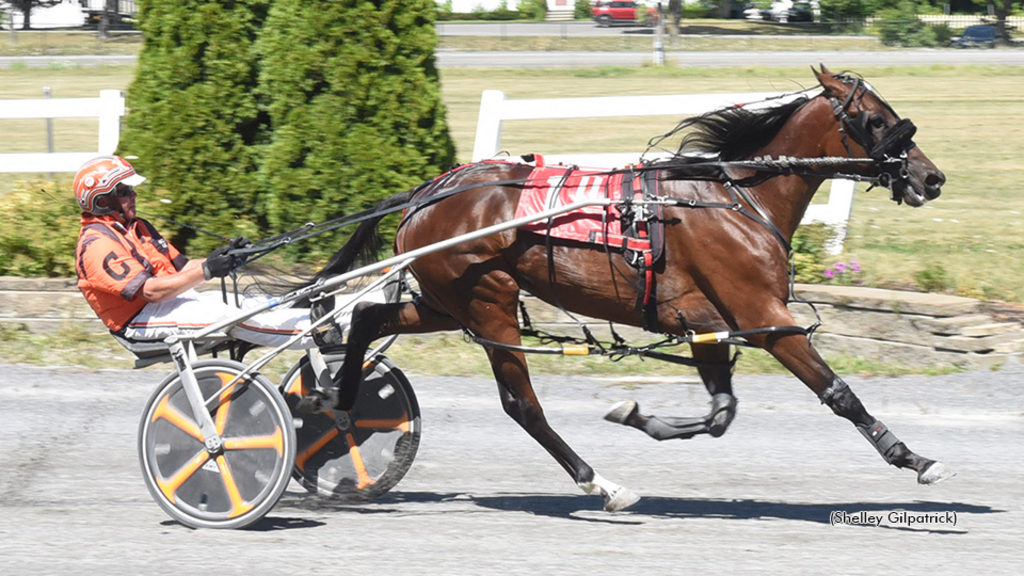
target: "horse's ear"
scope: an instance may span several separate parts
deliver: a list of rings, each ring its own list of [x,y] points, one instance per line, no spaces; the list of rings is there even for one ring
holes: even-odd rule
[[[832,72],[828,70],[822,63],[820,71],[815,70],[812,68],[818,81],[825,90],[835,95],[841,95],[844,91],[844,84],[835,78]]]

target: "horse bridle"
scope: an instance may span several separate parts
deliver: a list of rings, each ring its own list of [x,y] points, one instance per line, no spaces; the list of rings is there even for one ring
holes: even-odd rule
[[[852,116],[848,112],[848,107],[859,91],[863,90],[862,95],[871,91],[862,78],[838,75],[836,79],[845,84],[852,84],[852,88],[842,103],[834,94],[828,94],[834,114],[840,123],[839,129],[845,149],[850,157],[854,157],[849,141],[851,138],[867,152],[869,157],[881,166],[875,185],[881,186],[890,190],[892,200],[901,205],[903,198],[903,189],[895,186],[896,182],[909,185],[908,152],[917,145],[912,139],[916,131],[916,127],[910,119],[900,119],[887,131],[882,139],[876,142],[870,127],[871,114],[863,108]],[[892,108],[879,97],[883,104],[894,117],[899,117]]]

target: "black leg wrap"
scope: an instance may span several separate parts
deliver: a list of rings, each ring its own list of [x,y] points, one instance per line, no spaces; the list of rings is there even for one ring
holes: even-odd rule
[[[842,379],[837,376],[835,376],[832,384],[819,395],[820,400],[822,404],[826,404],[838,414],[834,405],[837,395],[842,395],[849,391],[849,387]]]
[[[734,418],[736,414],[737,401],[735,397],[730,394],[722,393],[713,395],[712,407],[708,424],[708,433],[714,437],[719,437],[723,435]]]
[[[832,385],[821,393],[820,398],[823,404],[827,404],[834,413],[850,420],[855,426],[872,444],[887,463],[902,467],[905,460],[905,448],[901,450],[902,444],[894,434],[883,424],[869,415],[858,398],[841,378],[835,376]]]
[[[684,418],[674,417],[659,418],[655,416],[645,417],[641,429],[656,440],[681,439],[688,439],[700,434],[709,434],[716,438],[723,435],[736,414],[737,401],[732,395],[723,393],[713,395],[711,412],[703,417]]]
[[[901,444],[897,437],[879,420],[875,420],[872,425],[866,427],[859,425],[855,426],[870,442],[888,464],[895,465],[894,460],[897,445]]]

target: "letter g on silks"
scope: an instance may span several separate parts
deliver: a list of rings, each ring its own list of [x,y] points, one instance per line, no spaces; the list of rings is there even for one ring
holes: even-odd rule
[[[897,446],[903,443],[880,421],[868,414],[862,403],[843,380],[839,376],[835,376],[831,386],[822,392],[819,397],[822,403],[827,405],[836,414],[850,420],[861,433],[875,448],[888,464],[902,467],[903,463],[897,454]]]

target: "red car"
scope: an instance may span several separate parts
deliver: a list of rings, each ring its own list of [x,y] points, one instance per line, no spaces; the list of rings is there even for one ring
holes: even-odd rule
[[[602,28],[616,24],[631,24],[636,23],[637,10],[644,8],[633,1],[624,1],[615,0],[611,1],[601,1],[595,2],[592,11],[592,17]],[[648,25],[652,25],[656,21],[657,11],[652,8],[648,8],[645,21]]]

